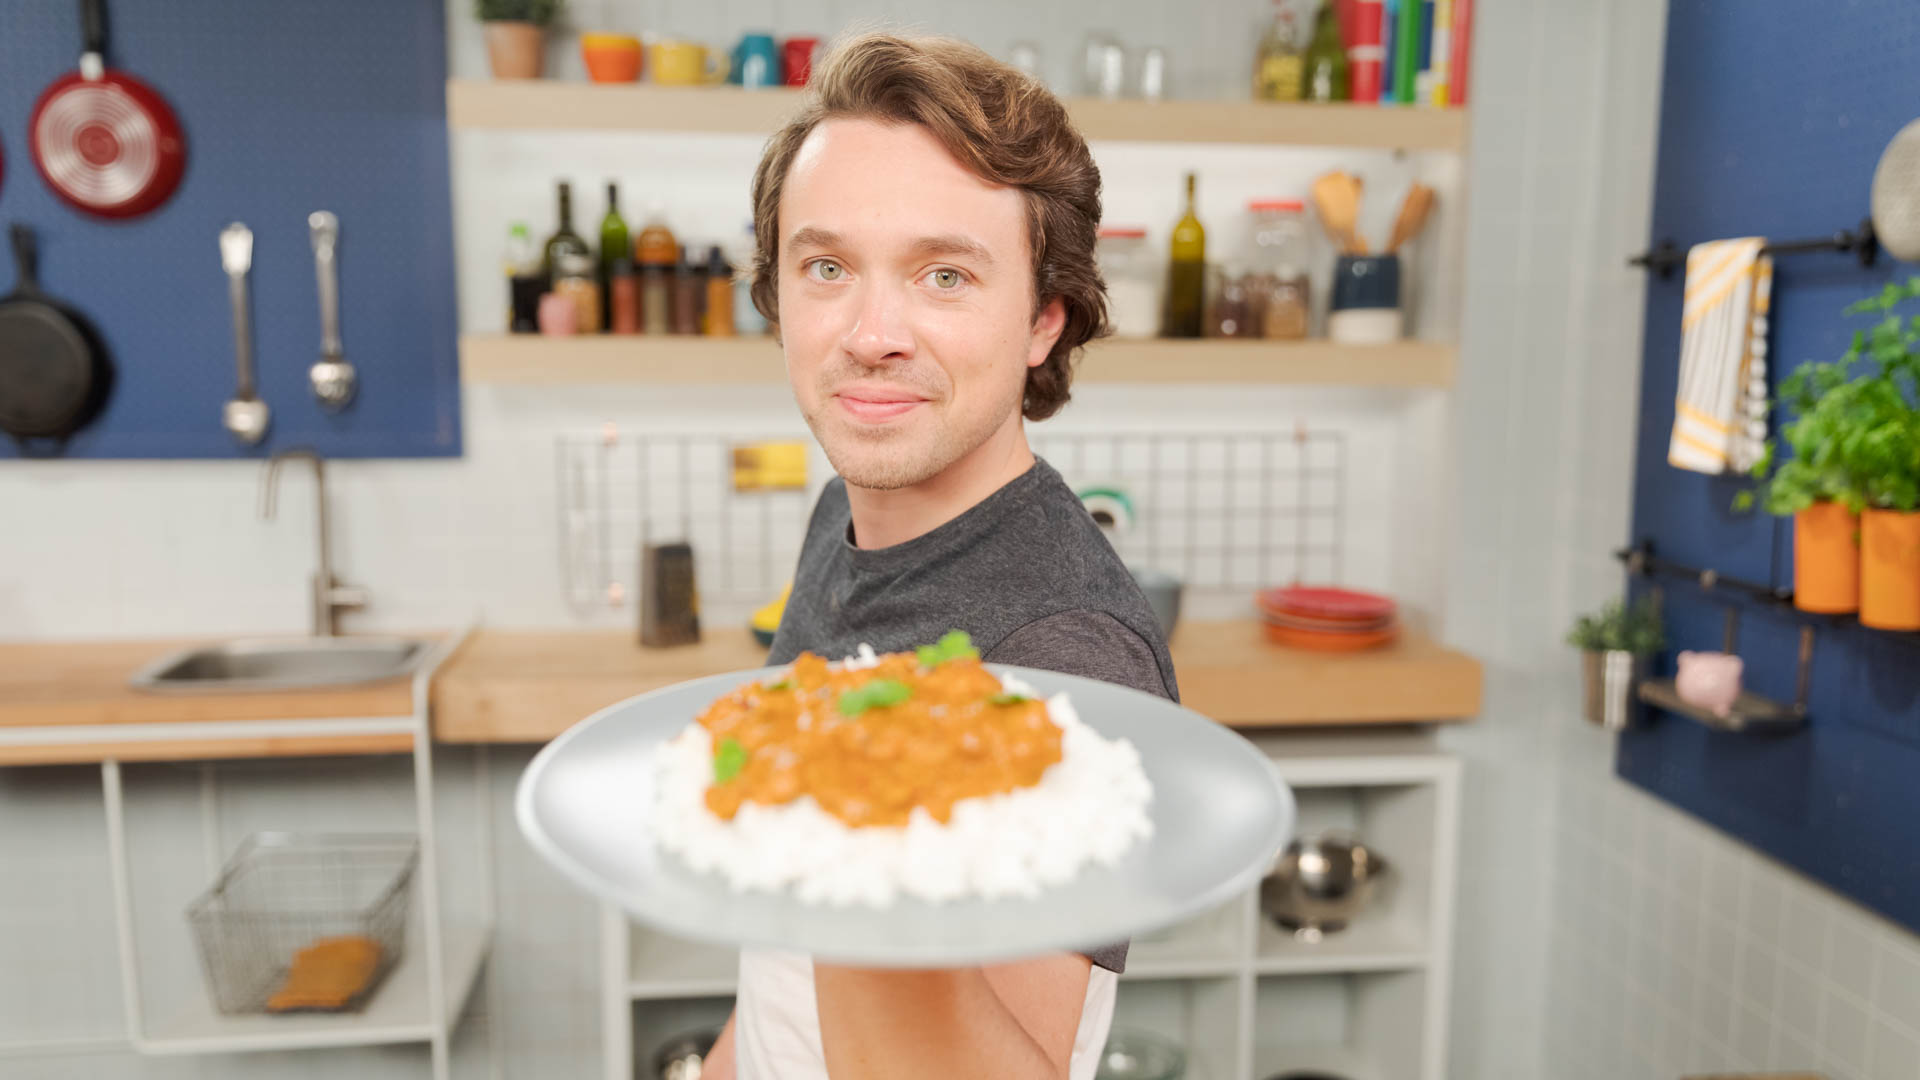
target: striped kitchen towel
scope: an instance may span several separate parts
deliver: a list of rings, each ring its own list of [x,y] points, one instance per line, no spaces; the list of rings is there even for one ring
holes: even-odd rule
[[[1676,409],[1669,450],[1670,465],[1709,474],[1748,470],[1761,457],[1767,434],[1768,389],[1766,375],[1766,341],[1773,260],[1763,253],[1765,239],[1749,237],[1700,243],[1692,247],[1687,257]]]

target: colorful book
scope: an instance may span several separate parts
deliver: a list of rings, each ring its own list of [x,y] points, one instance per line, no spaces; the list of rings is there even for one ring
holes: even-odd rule
[[[1432,100],[1432,82],[1431,67],[1435,4],[1435,0],[1421,0],[1420,36],[1417,51],[1417,72],[1415,78],[1414,104],[1430,105]]]
[[[1449,105],[1464,106],[1468,103],[1469,76],[1469,64],[1471,51],[1473,0],[1453,0],[1453,16],[1450,37],[1449,87],[1448,91]]]
[[[1437,107],[1447,107],[1450,99],[1451,63],[1451,40],[1454,12],[1454,0],[1436,0],[1433,32],[1430,51],[1430,64],[1432,86],[1431,104]]]
[[[1420,27],[1424,5],[1422,0],[1402,0],[1396,24],[1393,58],[1393,83],[1395,100],[1404,104],[1412,104],[1416,99],[1416,80],[1419,68]]]
[[[1382,85],[1379,101],[1383,104],[1394,103],[1398,101],[1395,81],[1397,62],[1397,41],[1400,9],[1404,0],[1384,0],[1382,35],[1383,60]]]
[[[1356,103],[1374,104],[1380,102],[1385,54],[1382,47],[1383,0],[1355,0],[1352,35],[1348,40],[1350,99]]]

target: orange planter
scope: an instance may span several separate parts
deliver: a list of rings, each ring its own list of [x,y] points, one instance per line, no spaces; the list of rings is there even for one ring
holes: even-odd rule
[[[1863,625],[1886,630],[1920,630],[1920,513],[1870,509],[1862,516],[1860,621]]]
[[[1860,599],[1860,549],[1858,539],[1858,517],[1838,502],[1821,502],[1795,515],[1794,543],[1795,587],[1794,605],[1805,611],[1820,613],[1849,613],[1858,610]]]

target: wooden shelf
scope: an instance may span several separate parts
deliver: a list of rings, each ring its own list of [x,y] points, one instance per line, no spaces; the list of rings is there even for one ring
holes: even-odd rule
[[[1091,345],[1076,371],[1076,384],[1264,384],[1416,389],[1449,387],[1454,380],[1457,350],[1454,346],[1413,341],[1380,346],[1349,346],[1318,340],[1298,342],[1132,339],[1109,338]],[[468,382],[498,384],[785,384],[787,378],[778,345],[769,338],[727,338],[597,335],[557,338],[538,335],[467,334],[460,341],[462,377]]]
[[[1363,653],[1333,654],[1299,651],[1266,642],[1255,619],[1182,623],[1170,644],[1185,704],[1203,714],[1238,728],[1260,728],[1451,721],[1469,718],[1479,711],[1482,672],[1477,660],[1408,631],[1396,645]],[[545,742],[599,709],[641,693],[698,677],[763,666],[766,653],[741,626],[709,629],[700,644],[672,649],[641,649],[630,631],[476,631],[438,673],[432,688],[432,724],[436,740],[458,743]]]
[[[1336,104],[1267,103],[1248,101],[1188,101],[1148,102],[1066,99],[1070,113],[1084,136],[1091,140],[1354,147],[1393,150],[1459,151],[1465,147],[1468,123],[1466,110]],[[548,80],[453,80],[447,84],[447,122],[453,129],[612,130],[768,135],[800,105],[801,92],[787,89],[746,90],[736,87],[671,87],[642,83],[612,85]]]

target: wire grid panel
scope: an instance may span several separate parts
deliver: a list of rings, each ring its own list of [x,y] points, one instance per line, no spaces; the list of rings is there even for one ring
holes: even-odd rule
[[[1090,487],[1116,488],[1126,493],[1135,513],[1131,525],[1109,532],[1116,548],[1129,564],[1175,574],[1190,588],[1244,589],[1287,583],[1342,580],[1346,475],[1345,434],[1297,425],[1290,431],[1039,435],[1032,440],[1035,452],[1054,466],[1078,492]]]
[[[641,548],[646,544],[681,541],[693,546],[697,588],[703,599],[766,601],[776,595],[796,564],[811,507],[810,490],[736,491],[733,484],[733,449],[750,444],[808,440],[805,435],[787,434],[747,437],[701,434],[624,434],[610,424],[594,435],[564,434],[557,439],[556,484],[564,581],[570,603],[582,611],[620,607],[635,599]]]

